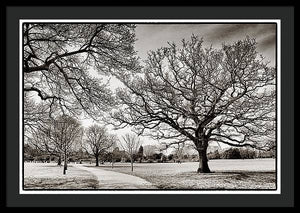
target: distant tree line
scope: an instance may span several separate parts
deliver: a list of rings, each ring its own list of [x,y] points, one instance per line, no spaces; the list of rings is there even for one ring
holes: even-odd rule
[[[120,148],[116,146],[112,149],[108,150],[102,150],[99,154],[98,161],[95,157],[94,154],[90,153],[80,147],[78,150],[73,150],[68,159],[68,162],[88,163],[93,164],[103,164],[108,162],[113,164],[116,163],[128,163],[132,162],[139,163],[153,163],[196,162],[199,160],[197,154],[189,154],[185,153],[180,156],[175,152],[169,154],[165,154],[161,152],[155,151],[157,152],[150,153],[147,146],[144,147],[140,145],[137,152],[132,154],[132,158],[125,150],[120,150]],[[217,150],[208,153],[208,159],[244,159],[267,158],[275,158],[275,151],[261,151],[242,148],[230,148],[226,150]],[[29,144],[25,144],[24,149],[24,161],[29,162],[35,161],[36,162],[42,162],[59,161],[58,157],[47,152],[36,148]],[[148,153],[144,151],[145,149]]]
[[[228,150],[222,151],[216,150],[213,152],[208,153],[208,158],[211,159],[246,159],[265,158],[275,158],[275,152],[274,150],[270,151],[262,151],[254,150],[239,148],[229,148]]]

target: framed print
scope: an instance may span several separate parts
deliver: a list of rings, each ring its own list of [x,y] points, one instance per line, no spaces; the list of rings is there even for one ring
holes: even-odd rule
[[[11,118],[7,120],[8,131],[6,160],[7,180],[7,205],[12,206],[175,206],[219,207],[224,206],[292,206],[293,202],[293,99],[293,12],[293,8],[267,7],[248,8],[244,7],[159,7],[155,8],[137,7],[75,7],[69,8],[7,7],[7,43],[12,44],[7,51],[7,92],[8,113]]]

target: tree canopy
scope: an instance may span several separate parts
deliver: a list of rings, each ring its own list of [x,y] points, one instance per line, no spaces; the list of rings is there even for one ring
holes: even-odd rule
[[[29,144],[32,145],[39,150],[48,154],[57,156],[59,159],[58,165],[61,163],[62,158],[64,158],[65,164],[67,160],[70,156],[73,151],[77,148],[80,143],[82,132],[82,128],[80,123],[75,119],[71,117],[66,115],[56,117],[55,119],[49,119],[42,122],[36,127],[35,131],[29,139]]]
[[[223,44],[221,49],[207,48],[203,47],[203,40],[193,35],[189,41],[183,40],[181,48],[170,42],[168,47],[164,47],[154,51],[150,51],[144,67],[140,73],[124,80],[128,89],[121,89],[116,93],[121,107],[110,114],[118,126],[133,126],[141,134],[150,135],[157,139],[173,139],[173,143],[182,143],[186,141],[193,141],[197,150],[202,152],[206,150],[209,142],[215,141],[234,146],[249,146],[262,149],[268,149],[275,146],[276,69],[268,65],[256,50],[257,41],[248,37],[231,44]]]
[[[112,102],[110,89],[107,86],[107,82],[92,73],[96,72],[101,74],[120,73],[130,70],[134,70],[137,65],[137,60],[133,46],[135,40],[135,36],[134,32],[135,26],[131,24],[73,24],[51,23],[47,24],[43,23],[23,23],[23,57],[24,93],[32,92],[36,93],[42,101],[46,102],[48,106],[48,112],[50,117],[54,111],[74,116],[79,115],[83,112],[96,120],[101,114]]]
[[[110,135],[107,130],[104,126],[92,125],[91,126],[87,128],[85,132],[86,138],[86,139],[83,144],[83,147],[87,152],[92,154],[96,159],[96,166],[100,165],[99,164],[98,160],[99,156],[105,152],[114,145],[116,141],[116,137],[114,135]]]

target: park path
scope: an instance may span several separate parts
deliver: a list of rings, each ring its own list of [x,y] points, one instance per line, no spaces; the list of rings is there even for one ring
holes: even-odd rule
[[[81,164],[76,164],[72,165],[76,167],[86,171],[90,172],[97,177],[99,184],[99,189],[156,189],[156,187],[154,186],[149,182],[141,178],[131,175],[121,173],[112,171],[109,171],[98,168],[87,167]]]

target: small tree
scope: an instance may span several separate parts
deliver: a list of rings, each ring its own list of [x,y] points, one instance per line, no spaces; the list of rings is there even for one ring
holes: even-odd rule
[[[56,156],[57,158],[57,165],[61,166],[62,158],[62,154],[60,149],[59,148],[59,141],[57,141],[58,138],[51,132],[52,130],[52,125],[49,121],[43,124],[45,125],[38,125],[36,130],[34,130],[35,133],[28,139],[28,143],[40,152],[47,153],[51,156]]]
[[[176,160],[175,158],[175,160],[179,163],[181,163],[183,156],[183,152],[184,144],[179,144],[178,142],[177,147],[175,147],[175,151],[174,152]]]
[[[32,134],[32,138],[28,141],[37,149],[46,154],[52,156],[58,156],[58,165],[61,165],[61,162],[64,161],[64,165],[63,174],[66,174],[67,166],[68,159],[74,150],[75,146],[80,139],[80,135],[82,134],[82,129],[80,123],[75,119],[69,116],[65,115],[61,115],[53,119],[48,119],[40,123],[36,126],[35,134]]]
[[[134,134],[125,134],[127,135],[123,136],[124,144],[121,144],[121,145],[125,152],[129,155],[131,164],[131,170],[133,173],[133,167],[134,155],[138,152],[141,142],[139,138]]]
[[[54,120],[52,127],[52,132],[50,129],[50,134],[52,134],[52,137],[50,137],[55,145],[55,146],[64,160],[63,174],[66,174],[68,159],[68,158],[73,150],[74,146],[78,141],[80,136],[82,133],[82,131],[80,123],[75,119],[71,117],[65,115],[61,116],[56,120]]]
[[[111,148],[114,142],[112,136],[108,134],[106,129],[107,128],[96,125],[91,125],[86,131],[86,138],[87,136],[86,142],[84,145],[85,150],[90,153],[95,157],[96,162],[96,166],[99,166],[99,158],[100,154]]]
[[[119,159],[119,149],[116,145],[118,140],[116,136],[114,135],[112,135],[112,138],[111,138],[113,142],[112,145],[109,150],[110,150],[111,163],[111,167],[113,170],[114,166],[114,162],[117,161],[118,157]]]

